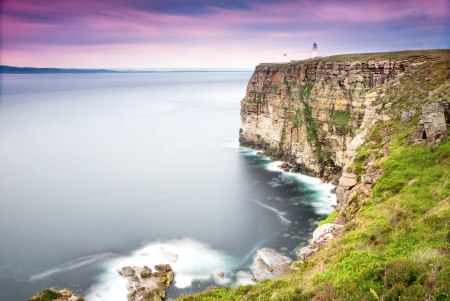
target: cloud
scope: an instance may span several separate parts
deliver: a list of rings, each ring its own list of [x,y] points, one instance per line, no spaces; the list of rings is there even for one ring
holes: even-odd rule
[[[59,60],[51,66],[68,66],[65,57],[80,56],[79,61],[71,57],[72,66],[84,67],[81,59],[102,62],[95,67],[113,67],[119,56],[134,64],[139,60],[129,60],[129,54],[138,55],[148,50],[152,55],[142,57],[139,67],[163,67],[162,62],[174,61],[174,57],[194,63],[212,67],[230,67],[223,65],[211,65],[226,58],[237,67],[247,67],[256,63],[247,57],[271,60],[286,52],[309,53],[310,44],[315,41],[333,53],[367,51],[368,47],[374,51],[402,49],[414,47],[441,48],[449,46],[450,16],[446,0],[362,1],[349,0],[330,1],[326,0],[272,1],[166,0],[111,0],[107,1],[5,0],[2,9],[1,47],[3,59],[12,65],[17,65],[27,57],[39,56],[42,64],[48,64],[51,57]],[[185,67],[185,65],[165,65],[169,67]],[[99,53],[103,52],[103,57],[98,57]],[[267,53],[272,53],[272,57],[267,57]]]

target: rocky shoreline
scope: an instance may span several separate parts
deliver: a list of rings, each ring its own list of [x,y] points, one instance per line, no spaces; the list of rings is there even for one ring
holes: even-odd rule
[[[127,288],[128,292],[127,297],[127,301],[161,301],[165,299],[167,290],[174,280],[174,273],[171,266],[168,264],[161,264],[154,267],[156,271],[152,273],[152,269],[147,266],[140,267],[134,266],[133,267],[125,266],[117,272],[122,276],[127,279]]]

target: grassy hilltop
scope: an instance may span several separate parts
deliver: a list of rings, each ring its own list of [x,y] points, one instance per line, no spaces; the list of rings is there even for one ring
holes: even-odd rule
[[[365,54],[352,54],[320,59],[326,61],[380,60],[406,60],[419,64],[409,70],[400,78],[373,88],[384,95],[377,98],[376,103],[383,105],[381,113],[390,117],[390,121],[376,124],[365,138],[365,143],[361,146],[350,169],[360,177],[366,169],[369,160],[374,161],[376,168],[382,169],[385,174],[373,184],[371,196],[362,200],[357,195],[346,204],[340,212],[336,211],[324,222],[331,222],[338,216],[344,216],[347,221],[342,235],[324,246],[311,258],[306,261],[296,261],[291,265],[292,273],[284,277],[247,286],[241,286],[236,289],[217,287],[194,295],[178,297],[178,301],[217,300],[403,300],[450,300],[450,138],[444,138],[438,143],[415,143],[410,139],[416,135],[422,105],[444,101],[450,102],[450,50],[428,50]],[[417,113],[409,122],[400,122],[402,111],[416,109]],[[267,67],[282,68],[288,65],[272,65]]]

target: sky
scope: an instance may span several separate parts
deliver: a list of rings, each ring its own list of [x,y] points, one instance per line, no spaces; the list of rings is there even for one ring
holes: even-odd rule
[[[290,60],[306,59],[311,56],[311,49],[314,42],[318,45],[319,55],[421,49],[450,48],[450,0],[444,0],[275,0],[251,0],[245,1],[225,0],[19,0],[1,0],[0,64],[14,66],[76,68],[252,68],[260,62],[283,62],[283,54],[288,54]]]

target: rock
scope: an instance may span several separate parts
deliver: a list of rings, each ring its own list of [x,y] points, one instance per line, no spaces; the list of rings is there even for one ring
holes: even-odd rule
[[[382,170],[373,168],[372,167],[371,171],[365,174],[361,177],[361,181],[366,184],[372,184],[376,182],[376,180],[382,176],[383,176],[384,172]],[[388,151],[389,150],[385,150],[386,154]],[[367,188],[371,186],[366,187]]]
[[[271,279],[280,277],[286,274],[290,273],[290,263],[287,258],[281,255],[270,249],[262,249],[257,252],[257,255],[252,266],[252,272],[258,282],[265,279]]]
[[[219,278],[223,279],[224,277],[224,273],[222,272],[220,272],[216,274]]]
[[[64,301],[84,301],[84,299],[78,296],[74,293],[66,289],[58,290],[56,290],[52,288],[53,289],[46,289],[41,292],[36,296],[35,296],[27,301],[40,301],[45,300]]]
[[[382,122],[387,122],[391,120],[391,118],[389,116],[385,115],[379,115],[377,119]]]
[[[152,274],[151,269],[146,266],[142,268],[138,267],[131,267],[127,266],[122,268],[123,276],[129,279],[126,286],[128,291],[127,297],[128,301],[159,300],[164,300],[166,295],[166,291],[170,286],[174,278],[174,274],[169,264],[162,264],[155,266],[156,272]]]
[[[411,186],[412,185],[417,181],[419,180],[416,179],[412,179],[414,180],[409,181],[408,185]]]
[[[335,237],[340,234],[343,227],[342,225],[332,224],[325,224],[315,230],[313,234],[313,241],[307,246],[302,248],[297,254],[302,260],[306,260],[312,256],[320,247],[330,241]]]
[[[397,75],[405,72],[405,62],[391,61],[375,61],[335,62],[325,63],[313,60],[298,63],[281,68],[261,64],[257,66],[248,84],[246,94],[241,103],[241,129],[239,135],[239,145],[260,149],[265,149],[272,157],[287,158],[302,168],[294,170],[313,176],[321,176],[325,174],[327,178],[334,179],[333,175],[339,175],[345,167],[352,160],[353,154],[348,153],[348,142],[354,140],[363,119],[364,128],[369,128],[376,120],[378,106],[372,106],[379,100],[378,93],[370,89],[392,80]],[[304,122],[306,109],[301,102],[291,101],[294,95],[306,96],[303,103],[308,107],[313,123]],[[312,125],[316,123],[318,132],[314,131],[314,139],[307,139]],[[326,155],[330,160],[320,160],[321,155]],[[264,95],[264,97],[255,100],[256,95]],[[341,119],[336,113],[347,117]],[[388,116],[381,120],[388,120]],[[347,120],[343,125],[342,120]]]
[[[437,103],[431,103],[422,107],[423,132],[417,134],[421,135],[421,139],[425,139],[428,141],[433,141],[441,138],[447,136],[447,129],[444,109],[441,104]],[[419,132],[421,129],[419,127]]]
[[[388,103],[384,106],[386,109],[391,107],[392,105],[392,103],[390,102]]]
[[[415,108],[410,110],[405,110],[401,115],[401,122],[404,123],[410,121],[414,116],[416,112]]]
[[[354,174],[347,173],[343,173],[339,181],[339,185],[340,185],[346,189],[350,189],[352,187],[357,184],[357,176]]]
[[[129,277],[134,275],[135,273],[135,271],[132,267],[128,266],[127,266],[122,268],[123,276],[125,277]]]
[[[151,269],[147,268],[144,267],[144,270],[141,271],[140,274],[142,278],[146,278],[151,276],[152,274],[152,273]]]
[[[346,218],[344,217],[346,216],[341,215],[339,216],[333,220],[333,224],[341,225],[345,225],[347,222]]]

